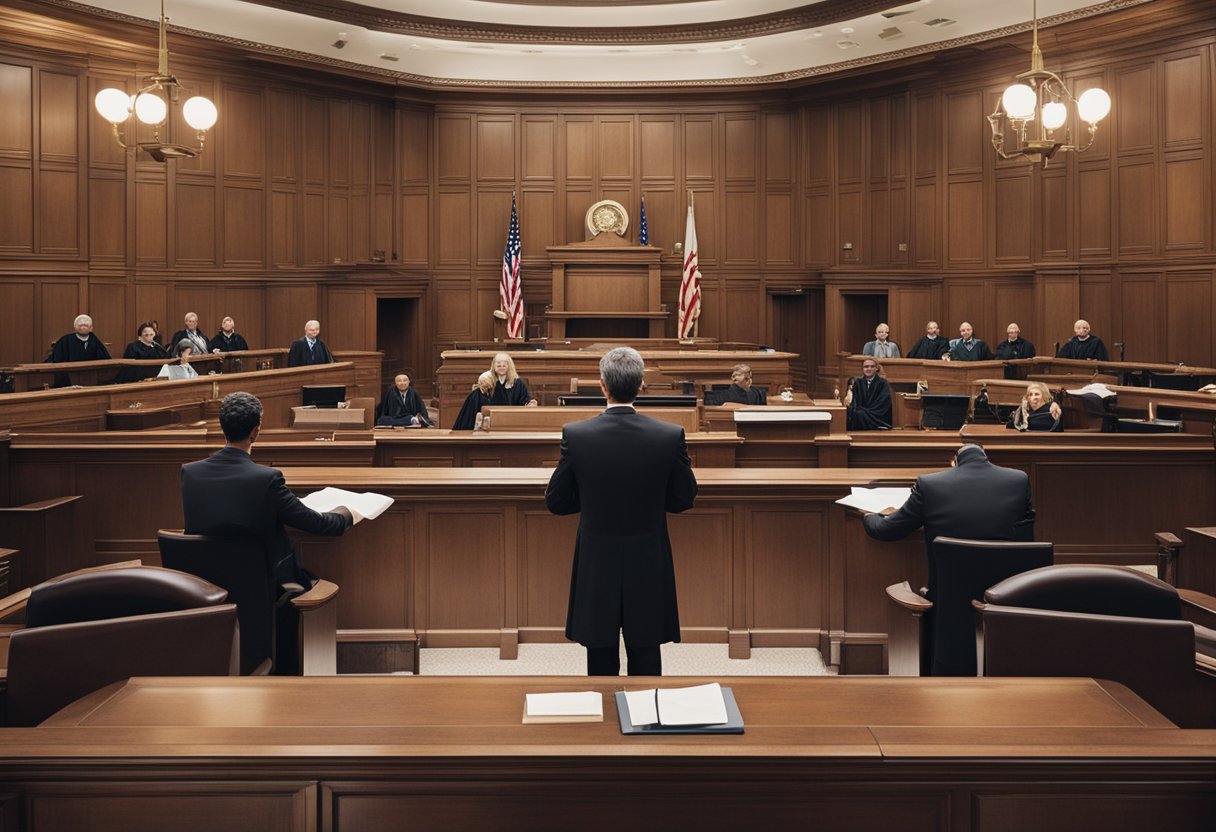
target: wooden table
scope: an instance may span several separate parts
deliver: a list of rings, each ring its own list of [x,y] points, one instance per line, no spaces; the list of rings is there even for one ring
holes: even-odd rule
[[[1178,730],[1121,685],[1085,679],[728,678],[747,725],[743,736],[621,736],[610,692],[628,686],[695,684],[706,679],[466,678],[134,679],[85,698],[36,729],[0,729],[0,812],[22,802],[29,829],[39,832],[67,829],[328,830],[434,829],[614,830],[639,828],[788,829],[1015,830],[1205,830],[1216,824],[1216,731]],[[604,723],[521,726],[524,692],[595,690],[605,694]]]

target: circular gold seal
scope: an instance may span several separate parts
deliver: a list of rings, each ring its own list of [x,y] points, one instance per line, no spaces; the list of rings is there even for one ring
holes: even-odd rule
[[[621,204],[613,200],[602,200],[592,205],[585,214],[585,225],[592,236],[605,232],[613,232],[620,236],[624,236],[629,224],[629,217],[627,212]]]

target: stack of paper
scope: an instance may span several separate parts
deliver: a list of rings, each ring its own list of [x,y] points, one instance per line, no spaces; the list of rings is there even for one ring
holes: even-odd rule
[[[530,693],[525,695],[525,705],[523,719],[523,724],[549,723],[603,722],[603,698],[599,692],[591,691],[578,692]]]
[[[911,492],[911,488],[893,487],[867,488],[860,487],[852,487],[850,495],[840,498],[835,502],[848,507],[852,507],[868,513],[877,513],[889,508],[896,509],[900,508],[908,498]]]
[[[301,499],[302,503],[315,511],[322,513],[332,511],[339,506],[344,506],[350,510],[356,524],[364,519],[374,519],[384,512],[394,501],[390,496],[369,492],[358,493],[332,487],[326,487]]]
[[[727,713],[721,687],[717,682],[704,685],[674,689],[653,689],[624,692],[628,705],[631,724],[635,726],[658,724],[669,726],[716,725],[727,723]]]

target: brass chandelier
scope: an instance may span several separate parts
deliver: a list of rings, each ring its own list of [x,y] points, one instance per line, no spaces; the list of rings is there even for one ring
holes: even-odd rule
[[[1015,82],[1005,90],[988,120],[991,127],[993,148],[1002,159],[1024,158],[1033,162],[1041,160],[1044,167],[1059,150],[1083,152],[1093,145],[1098,123],[1110,112],[1111,97],[1101,88],[1091,88],[1076,99],[1059,76],[1043,68],[1043,59],[1038,42],[1037,0],[1033,0],[1033,38],[1030,70],[1016,76]],[[1070,127],[1065,126],[1069,117],[1068,101],[1073,103],[1080,119],[1088,125],[1088,136],[1084,144],[1074,144]],[[1013,134],[1016,143],[1011,149],[1006,148],[1006,129]]]
[[[196,131],[198,146],[194,147],[162,141],[160,131],[168,118],[174,92],[180,89],[180,84],[168,68],[167,21],[164,12],[164,0],[161,0],[159,24],[159,59],[157,72],[147,77],[148,83],[133,95],[112,87],[101,90],[95,97],[95,106],[100,115],[112,124],[113,134],[119,145],[125,149],[133,148],[147,152],[156,161],[163,162],[170,158],[191,158],[202,152],[207,130],[215,124],[218,114],[215,105],[203,96],[190,97],[182,106],[182,117],[189,126]],[[133,116],[140,122],[153,128],[153,141],[128,144],[120,127]]]

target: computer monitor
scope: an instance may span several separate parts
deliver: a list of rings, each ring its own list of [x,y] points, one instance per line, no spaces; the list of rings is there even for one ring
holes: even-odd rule
[[[328,408],[336,408],[338,404],[346,399],[346,385],[307,385],[302,387],[302,404],[307,407]]]
[[[934,394],[924,393],[922,397],[923,406],[922,427],[927,428],[954,430],[958,430],[965,424],[970,406],[970,397],[962,394]]]

